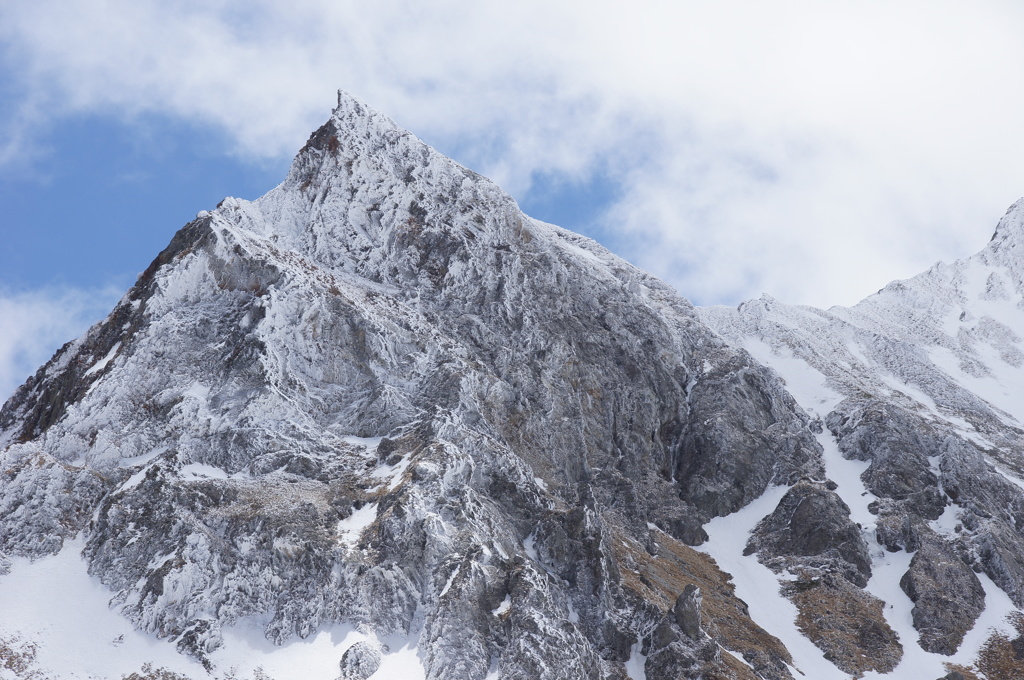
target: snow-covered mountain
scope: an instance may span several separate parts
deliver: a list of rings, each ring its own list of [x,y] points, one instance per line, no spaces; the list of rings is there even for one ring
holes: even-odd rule
[[[983,254],[890,287],[851,310],[795,308],[764,299],[732,309],[696,309],[669,287],[584,238],[529,218],[496,185],[444,157],[353,97],[343,94],[330,120],[310,137],[281,185],[255,202],[229,199],[183,228],[104,321],[61,349],[0,410],[0,678],[522,679],[939,677],[951,671],[995,680],[1019,671],[1014,614],[1024,602],[1024,500],[1021,443],[1024,313],[1024,263],[1013,258],[1024,227],[1013,209]]]
[[[857,520],[888,554],[876,550],[872,564],[884,573],[869,583],[867,589],[891,604],[885,616],[902,637],[919,641],[904,658],[905,677],[940,660],[921,655],[921,649],[971,662],[990,629],[1024,606],[1024,387],[1024,199],[1008,209],[986,249],[968,259],[936,266],[912,279],[894,282],[854,307],[825,310],[786,305],[765,296],[735,308],[703,308],[698,313],[707,324],[780,374],[804,411],[825,424],[820,439],[826,453],[827,472]],[[1022,621],[1014,615],[1015,626],[1003,628],[1018,649],[1024,644]],[[990,669],[988,677],[1024,677],[1020,660],[1005,676]],[[891,588],[896,580],[907,599]],[[995,647],[989,644],[984,654],[994,657]]]

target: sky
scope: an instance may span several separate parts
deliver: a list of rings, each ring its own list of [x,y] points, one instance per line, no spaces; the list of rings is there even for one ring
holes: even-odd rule
[[[100,319],[183,224],[229,195],[254,199],[282,180],[292,156],[329,114],[339,88],[355,94],[439,150],[501,184],[530,215],[579,231],[670,283],[696,304],[735,304],[766,292],[785,302],[823,306],[854,303],[890,282],[982,249],[1005,209],[1024,194],[1024,87],[1024,6],[1014,2],[938,0],[639,2],[404,0],[5,0],[0,3],[0,393],[7,395],[60,345]]]

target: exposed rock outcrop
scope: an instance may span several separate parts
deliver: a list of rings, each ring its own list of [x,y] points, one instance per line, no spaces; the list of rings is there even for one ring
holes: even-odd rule
[[[1008,595],[1018,608],[1024,605],[1022,480],[1024,476],[1024,411],[1016,387],[1024,377],[1020,355],[1024,340],[1016,329],[1024,328],[1024,259],[1024,202],[1017,202],[1002,219],[990,244],[976,256],[950,264],[939,264],[913,279],[895,282],[853,307],[824,310],[786,305],[766,296],[732,308],[699,309],[700,317],[729,340],[749,349],[758,359],[778,370],[801,406],[828,427],[820,438],[826,450],[826,473],[869,537],[910,565],[901,582],[914,601],[913,619],[922,647],[941,655],[955,652],[988,603],[976,572],[985,574]],[[757,536],[750,542],[765,563],[793,564],[804,546],[782,540],[777,532],[769,543]],[[884,554],[874,554],[872,560],[886,561]]]
[[[775,510],[756,527],[745,550],[745,554],[758,553],[758,559],[778,572],[785,569],[824,574],[838,574],[858,587],[864,587],[871,575],[871,561],[861,528],[850,520],[850,509],[836,493],[825,484],[807,481],[801,481],[794,485],[785,495]]]
[[[984,608],[985,592],[977,576],[956,554],[946,542],[930,534],[920,544],[905,575],[901,579],[900,586],[915,604],[913,611],[914,626],[920,633],[919,645],[925,650],[941,654],[954,654],[964,637]]]
[[[340,662],[340,669],[341,673],[338,680],[366,680],[376,673],[381,664],[382,652],[380,645],[367,641],[361,641],[355,643],[345,651]]]

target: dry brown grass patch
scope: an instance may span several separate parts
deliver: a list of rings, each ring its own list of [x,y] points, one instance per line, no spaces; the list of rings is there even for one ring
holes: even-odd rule
[[[999,631],[993,632],[980,651],[976,664],[977,668],[984,676],[986,680],[1019,680],[1024,677],[1024,615],[1019,612],[1015,612],[1008,617],[1019,635],[1012,640],[1008,635]]]
[[[36,648],[34,644],[22,641],[17,638],[0,638],[0,668],[13,672],[16,676],[21,677],[27,672],[35,662]]]
[[[871,669],[886,674],[899,664],[903,651],[897,635],[885,620],[883,612],[884,602],[838,577],[797,581],[787,586],[783,593],[798,607],[797,626],[838,668],[858,678]]]
[[[701,589],[703,600],[701,609],[704,629],[722,648],[741,655],[757,667],[759,661],[792,664],[792,657],[781,641],[756,624],[750,617],[745,603],[736,596],[732,576],[720,570],[712,558],[659,531],[654,538],[659,553],[656,558],[624,533],[617,535],[615,543],[623,586],[667,613],[687,585],[693,584]],[[722,653],[722,667],[711,672],[706,678],[736,678],[755,680],[758,676],[746,665],[727,653]]]
[[[949,663],[945,663],[944,666],[947,673],[958,673],[966,680],[984,680],[976,674],[972,668],[957,664]]]
[[[16,634],[8,637],[0,637],[0,671],[6,670],[19,680],[51,680],[51,678],[39,670],[36,664],[37,646],[34,642],[24,640]]]

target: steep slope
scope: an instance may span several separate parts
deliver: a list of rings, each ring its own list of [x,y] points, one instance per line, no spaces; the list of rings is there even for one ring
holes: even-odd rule
[[[772,373],[713,333],[678,294],[584,238],[528,218],[494,184],[446,159],[354,98],[342,96],[330,121],[312,135],[281,185],[256,202],[229,199],[183,228],[104,321],[59,351],[0,410],[0,572],[0,598],[27,618],[0,622],[0,654],[16,677],[114,676],[136,670],[117,665],[144,659],[190,676],[260,674],[255,659],[277,678],[346,678],[790,678],[803,663],[753,620],[721,566],[691,547],[706,541],[703,525],[795,484],[820,498],[843,528],[851,521],[824,480],[824,459],[808,418]],[[113,610],[140,630],[104,639],[117,623],[73,628],[86,654],[73,662],[61,656],[60,621],[32,621],[33,603],[18,599],[50,574],[76,574],[79,557],[108,592]],[[859,533],[813,554],[858,585],[870,574]],[[314,670],[295,662],[304,651],[324,662]],[[136,650],[120,658],[109,645]],[[147,646],[150,635],[172,644]],[[893,636],[882,620],[877,635]]]
[[[821,437],[829,475],[841,483],[839,490],[871,541],[887,548],[872,557],[873,567],[886,573],[889,585],[875,580],[869,587],[896,607],[885,611],[891,623],[931,654],[907,655],[902,668],[940,673],[943,654],[969,661],[985,639],[986,628],[1024,604],[1024,351],[1024,200],[1009,208],[988,246],[972,258],[938,266],[912,279],[893,283],[854,307],[823,310],[785,305],[766,296],[733,308],[699,309],[700,318],[778,372],[803,408],[828,428]],[[1013,677],[1024,670],[1017,660],[1017,669],[995,677]],[[763,560],[769,543],[756,536]],[[905,597],[890,585],[897,579]],[[1005,633],[1015,638],[1020,634],[1011,628]]]

